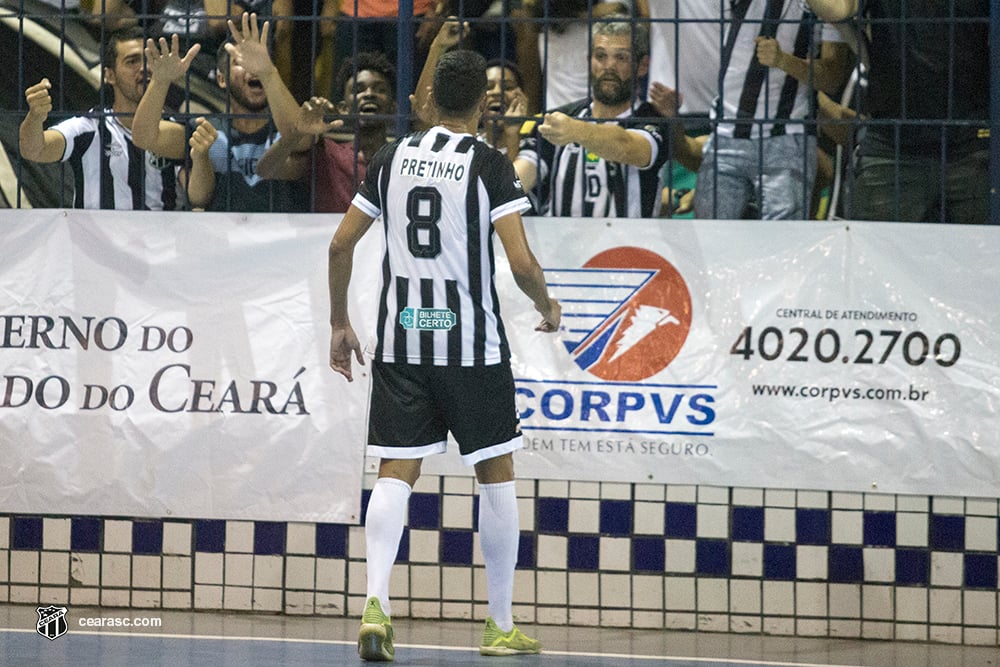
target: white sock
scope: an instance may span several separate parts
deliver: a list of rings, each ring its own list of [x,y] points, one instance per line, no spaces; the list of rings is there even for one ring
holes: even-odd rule
[[[397,555],[402,534],[408,502],[412,489],[406,482],[394,478],[384,477],[377,480],[373,488],[367,510],[365,531],[366,543],[367,597],[377,597],[385,614],[390,617],[389,584],[391,572]]]
[[[513,628],[512,605],[514,574],[518,555],[519,525],[515,481],[479,485],[479,530],[481,547],[486,567],[489,613],[501,631],[508,632]]]

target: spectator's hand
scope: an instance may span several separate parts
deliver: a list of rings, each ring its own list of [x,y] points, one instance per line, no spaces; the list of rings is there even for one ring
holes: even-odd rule
[[[183,77],[188,70],[194,58],[200,52],[201,44],[194,44],[182,58],[180,54],[179,36],[174,33],[169,46],[165,37],[159,37],[158,44],[152,39],[147,39],[144,51],[147,65],[153,78],[168,82],[172,82]]]
[[[516,87],[509,91],[509,96],[506,102],[506,110],[504,114],[505,118],[510,119],[520,119],[526,117],[527,113],[527,96],[520,87]],[[520,121],[516,125],[520,126]]]
[[[679,196],[677,208],[672,212],[675,214],[683,214],[691,212],[694,210],[695,189],[690,189]]]
[[[784,54],[777,40],[771,37],[758,36],[755,41],[756,43],[756,55],[759,62],[768,67],[776,67],[780,69]]]
[[[28,111],[27,115],[32,117],[39,122],[44,122],[53,108],[51,96],[49,92],[51,88],[51,83],[47,78],[43,78],[40,82],[28,87],[25,91],[25,96],[28,107]]]
[[[337,119],[330,122],[324,120],[325,115],[335,113],[336,109],[333,104],[323,97],[312,97],[301,105],[295,127],[296,131],[302,134],[316,136],[343,127],[344,123],[342,119]]]
[[[538,127],[539,133],[547,140],[556,145],[565,145],[574,142],[573,134],[573,128],[576,123],[583,122],[572,118],[564,113],[560,112],[553,112],[544,114],[544,123]]]
[[[421,121],[428,126],[432,126],[436,124],[438,119],[436,110],[431,102],[432,95],[430,86],[429,85],[423,98],[423,104],[418,103],[420,102],[414,94],[409,95],[409,99],[412,111],[417,117]]]
[[[360,344],[352,327],[349,325],[345,327],[334,327],[331,333],[329,362],[331,369],[343,375],[349,382],[353,381],[351,355],[354,354],[359,364],[364,365],[364,360]]]
[[[233,43],[226,43],[225,48],[231,59],[254,76],[261,77],[274,67],[268,49],[268,37],[271,23],[265,21],[258,30],[257,15],[244,12],[242,16],[242,30],[236,27],[232,20],[227,21],[232,38]]]
[[[432,43],[432,47],[437,48],[442,52],[444,52],[458,44],[463,38],[469,35],[471,28],[469,21],[459,21],[458,17],[449,16],[442,24]]]
[[[527,98],[524,92],[518,87],[508,92],[508,97],[502,123],[502,129],[504,133],[510,137],[510,141],[516,141],[519,135],[523,120],[527,115]]]
[[[678,91],[658,82],[655,82],[650,85],[648,96],[649,102],[660,115],[667,118],[673,118],[677,116],[677,112],[683,101],[683,97]]]
[[[694,189],[681,189],[673,190],[668,187],[664,187],[661,192],[661,217],[668,217],[674,215],[680,215],[693,211],[694,193]],[[675,198],[677,203],[674,203]]]
[[[192,159],[207,157],[210,148],[217,138],[217,130],[205,117],[200,117],[196,119],[197,126],[189,141],[189,145],[191,150]]]

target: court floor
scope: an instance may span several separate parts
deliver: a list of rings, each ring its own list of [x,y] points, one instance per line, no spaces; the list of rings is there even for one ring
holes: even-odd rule
[[[144,667],[202,665],[213,667],[298,667],[360,665],[355,646],[357,623],[354,619],[154,610],[69,608],[65,633],[51,640],[37,632],[38,616],[33,605],[0,605],[0,665],[6,667],[37,666],[54,667]],[[778,637],[732,634],[542,626],[523,627],[543,642],[545,652],[541,656],[481,657],[476,650],[481,630],[480,623],[450,621],[444,622],[399,618],[394,623],[397,639],[395,665],[408,666],[575,667],[730,667],[995,667],[999,664],[1000,648],[947,646],[936,644]],[[96,619],[137,619],[141,617],[161,620],[158,628],[100,628],[80,626]]]

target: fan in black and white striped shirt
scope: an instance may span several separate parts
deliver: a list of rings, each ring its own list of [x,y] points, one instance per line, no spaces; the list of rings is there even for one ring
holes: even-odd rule
[[[110,34],[104,50],[104,80],[112,89],[114,98],[111,108],[91,110],[88,114],[67,119],[46,130],[44,125],[52,108],[51,83],[45,78],[25,90],[29,110],[20,127],[20,149],[23,158],[38,162],[69,161],[74,175],[74,207],[92,209],[171,210],[176,207],[176,162],[159,158],[154,152],[144,151],[133,144],[131,131],[133,115],[146,87],[148,73],[144,64],[142,32],[136,28]]]
[[[662,185],[661,168],[669,157],[669,138],[660,124],[649,120],[660,115],[647,103],[636,105],[637,81],[649,71],[649,33],[647,24],[613,21],[595,23],[592,29],[591,61],[592,100],[582,100],[545,114],[543,123],[523,140],[514,165],[526,189],[538,188],[538,196],[547,215],[580,217],[655,217],[659,215]]]
[[[741,0],[726,7],[727,27],[721,60],[719,96],[711,112],[715,130],[706,143],[697,178],[694,206],[696,218],[733,219],[742,218],[749,202],[756,201],[760,219],[808,219],[817,168],[816,119],[816,90],[832,94],[842,87],[850,73],[852,59],[849,48],[833,25],[819,22],[803,0]]]

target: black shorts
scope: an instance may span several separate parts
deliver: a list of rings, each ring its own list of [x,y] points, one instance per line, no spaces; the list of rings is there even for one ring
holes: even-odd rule
[[[461,367],[377,362],[373,363],[368,435],[368,454],[382,458],[399,459],[414,459],[445,452],[447,448],[447,435],[450,431],[458,445],[464,463],[468,465],[511,452],[523,446],[516,406],[512,372],[508,362],[487,366]]]

